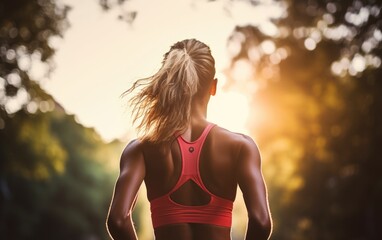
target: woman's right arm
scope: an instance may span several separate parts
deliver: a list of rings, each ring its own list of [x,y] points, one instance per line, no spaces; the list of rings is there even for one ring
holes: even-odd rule
[[[107,220],[107,228],[110,235],[114,240],[124,240],[137,239],[137,237],[132,220],[132,210],[133,210],[139,188],[143,181],[145,174],[145,164],[143,155],[139,141],[132,141],[125,149],[122,154],[120,162],[120,174],[115,185],[114,194],[111,203]]]
[[[259,151],[254,141],[249,137],[245,136],[240,148],[238,162],[238,170],[237,174],[238,178],[238,183],[243,194],[249,218],[246,235],[247,240],[251,239],[262,240],[268,240],[270,237],[272,229],[272,223],[267,196],[267,190],[261,170],[261,159]]]

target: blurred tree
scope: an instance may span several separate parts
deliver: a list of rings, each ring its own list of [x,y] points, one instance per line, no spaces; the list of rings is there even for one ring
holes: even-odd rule
[[[55,51],[55,43],[62,35],[69,25],[66,18],[69,7],[57,1],[43,0],[34,1],[26,0],[1,0],[0,5],[0,239],[14,240],[31,239],[108,239],[105,227],[105,220],[117,171],[116,163],[123,146],[118,140],[106,145],[93,129],[86,128],[76,122],[74,116],[68,116],[63,108],[55,101],[53,97],[40,88],[39,82],[47,76],[54,67],[52,57]]]
[[[264,169],[270,189],[270,198],[275,221],[274,239],[382,239],[381,207],[377,203],[382,201],[382,180],[379,176],[382,164],[379,160],[382,153],[378,145],[382,140],[381,111],[382,103],[381,62],[381,23],[380,12],[382,5],[375,1],[281,1],[286,4],[287,12],[283,18],[273,20],[279,30],[273,35],[267,35],[255,26],[245,26],[237,27],[228,41],[228,49],[232,56],[232,64],[227,71],[228,81],[227,88],[244,92],[250,97],[254,107],[249,125],[260,144],[266,162]]]
[[[48,179],[52,173],[62,173],[64,170],[65,161],[67,157],[66,152],[63,147],[59,142],[56,136],[52,135],[49,126],[49,120],[45,114],[41,114],[30,115],[24,111],[20,111],[11,118],[5,118],[5,123],[7,127],[0,131],[0,155],[2,156],[1,167],[1,171],[2,175],[11,174],[19,175],[31,179]]]
[[[115,141],[106,145],[93,129],[84,127],[75,121],[74,116],[69,116],[57,107],[55,111],[46,113],[26,114],[22,111],[15,113],[9,126],[15,123],[23,129],[27,129],[31,126],[35,127],[28,134],[30,142],[21,146],[8,145],[1,141],[0,154],[3,160],[8,162],[13,152],[22,152],[27,161],[21,166],[15,166],[15,170],[22,171],[19,175],[9,170],[1,175],[0,239],[107,239],[105,222],[117,170],[117,166],[111,167],[111,161],[115,162],[123,147],[120,141]],[[66,160],[63,166],[59,165],[60,171],[45,169],[46,166],[32,165],[34,161],[40,162],[38,153],[34,149],[28,150],[32,146],[38,146],[37,150],[46,151],[58,151],[60,155],[64,155]],[[56,156],[52,152],[50,162],[54,163],[61,156]],[[43,169],[29,172],[25,170],[26,166]],[[42,173],[42,176],[31,176],[31,172]],[[49,174],[47,178],[45,174],[47,170]],[[5,139],[2,134],[0,140]],[[6,130],[12,128],[7,126]]]
[[[40,0],[36,1],[24,0],[2,0],[0,3],[0,129],[4,128],[4,122],[3,118],[7,115],[15,112],[22,108],[26,108],[31,101],[34,105],[28,108],[31,111],[35,111],[34,106],[42,101],[51,99],[38,86],[38,80],[33,76],[32,72],[40,71],[44,74],[50,73],[40,66],[45,64],[52,69],[53,65],[51,59],[55,51],[54,46],[54,41],[61,37],[63,33],[69,25],[66,18],[69,7],[58,2],[60,1]]]
[[[2,0],[0,4],[0,104],[1,168],[0,173],[3,177],[8,174],[13,174],[32,179],[48,179],[52,173],[63,173],[65,164],[66,153],[55,137],[51,135],[45,115],[40,113],[52,111],[56,106],[53,97],[40,88],[39,81],[43,78],[43,74],[48,74],[53,67],[52,57],[55,51],[53,42],[60,37],[69,25],[66,18],[69,7],[61,4],[57,1],[41,0],[37,1],[19,0]],[[35,76],[37,71],[42,76]],[[28,116],[36,113],[36,116]]]

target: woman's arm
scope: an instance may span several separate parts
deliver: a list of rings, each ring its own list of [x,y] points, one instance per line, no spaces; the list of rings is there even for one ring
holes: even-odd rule
[[[122,154],[120,162],[120,174],[115,186],[114,192],[107,220],[107,228],[110,235],[114,240],[124,240],[137,239],[137,237],[132,220],[132,212],[140,185],[141,185],[145,175],[145,166],[144,159],[140,143],[139,141],[133,141],[128,144]]]
[[[249,137],[246,136],[241,145],[238,162],[238,170],[237,174],[238,178],[238,183],[242,191],[248,214],[249,219],[247,228],[246,239],[266,240],[270,237],[272,229],[272,223],[267,196],[267,192],[261,169],[261,158],[257,147],[253,140]]]

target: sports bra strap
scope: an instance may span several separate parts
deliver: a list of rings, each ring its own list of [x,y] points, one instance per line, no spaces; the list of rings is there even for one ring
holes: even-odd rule
[[[209,123],[205,128],[199,138],[191,142],[187,141],[180,136],[176,137],[181,151],[182,167],[181,174],[175,186],[166,194],[150,201],[153,227],[155,228],[163,225],[181,223],[195,223],[210,224],[225,227],[230,227],[232,222],[232,217],[233,201],[219,197],[210,192],[203,183],[199,171],[199,162],[201,150],[209,132],[216,124]],[[171,199],[170,195],[181,187],[187,180],[192,180],[204,191],[210,195],[210,200],[208,204],[199,206],[189,206],[176,203]]]
[[[180,186],[184,184],[187,180],[191,179],[205,191],[210,193],[206,188],[201,180],[199,172],[199,161],[202,148],[206,138],[211,129],[215,126],[215,124],[209,123],[205,128],[202,133],[197,140],[190,142],[185,140],[180,136],[178,137],[178,141],[182,156],[182,168],[180,177],[177,183],[174,187],[170,192],[171,193],[175,192]]]

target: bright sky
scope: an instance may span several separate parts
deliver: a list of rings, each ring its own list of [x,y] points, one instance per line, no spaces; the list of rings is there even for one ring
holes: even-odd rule
[[[139,12],[132,26],[117,19],[120,9],[115,9],[109,12],[103,12],[98,4],[98,0],[63,0],[74,8],[69,12],[69,19],[71,26],[66,32],[63,40],[55,43],[58,49],[54,59],[56,67],[49,80],[43,82],[43,87],[56,98],[70,114],[75,114],[80,122],[88,127],[94,127],[106,141],[116,138],[122,138],[133,131],[130,122],[130,114],[126,107],[126,99],[120,98],[121,93],[129,87],[136,79],[152,75],[159,68],[163,55],[173,43],[188,38],[196,38],[209,45],[216,60],[217,75],[220,88],[224,82],[224,77],[220,72],[229,64],[229,59],[226,46],[228,37],[236,25],[259,24],[269,32],[275,31],[275,27],[265,21],[271,16],[277,16],[281,14],[280,9],[276,6],[269,4],[252,7],[244,1],[232,3],[228,0],[209,2],[205,0],[187,0],[183,1],[175,0],[130,0],[125,7]],[[220,91],[210,102],[208,119],[233,131],[246,132],[245,125],[248,112],[248,104],[245,96],[239,93]]]

